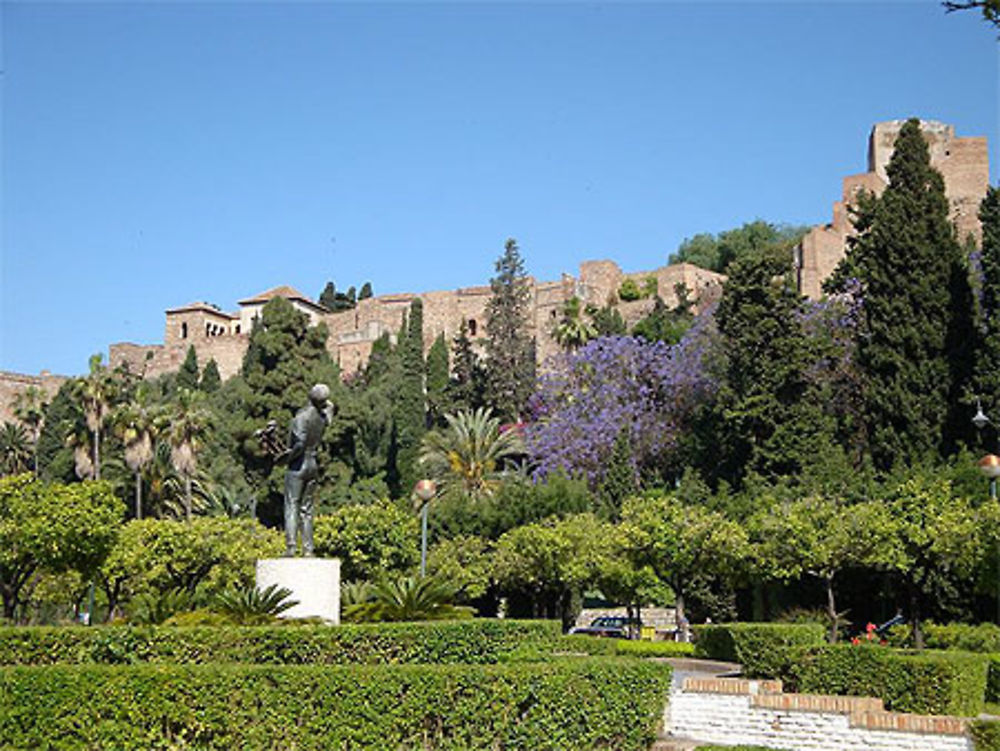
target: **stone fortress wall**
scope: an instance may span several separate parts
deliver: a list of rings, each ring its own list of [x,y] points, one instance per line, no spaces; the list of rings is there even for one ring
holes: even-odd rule
[[[886,170],[897,136],[905,121],[897,120],[875,124],[869,136],[867,172],[843,178],[841,199],[834,203],[832,223],[812,228],[803,239],[796,255],[797,272],[800,291],[809,298],[817,299],[822,295],[821,286],[845,255],[848,238],[854,234],[848,207],[856,203],[858,194],[863,191],[880,195],[888,185]],[[978,210],[989,184],[988,146],[986,137],[956,137],[954,126],[934,121],[921,121],[921,128],[929,147],[931,164],[942,174],[959,240],[964,241],[971,234],[977,243],[982,239]]]
[[[163,344],[146,345],[123,343],[111,344],[109,362],[113,368],[126,363],[130,370],[150,377],[178,370],[185,359],[188,347],[194,346],[200,366],[214,358],[224,380],[239,372],[253,320],[266,301],[278,295],[290,300],[294,307],[310,315],[311,323],[325,323],[329,332],[327,349],[346,377],[366,366],[374,342],[386,333],[394,340],[413,300],[419,297],[423,302],[425,353],[441,333],[450,344],[465,320],[472,341],[482,343],[485,338],[486,310],[491,294],[490,286],[479,286],[442,291],[382,295],[359,301],[354,309],[334,313],[325,310],[308,298],[290,287],[279,287],[242,302],[239,313],[227,313],[203,302],[167,310]],[[633,278],[641,285],[649,277],[656,278],[659,294],[670,307],[677,303],[675,285],[683,283],[700,306],[719,297],[724,276],[685,263],[645,272],[625,273],[613,261],[593,261],[581,263],[579,278],[564,274],[559,281],[538,281],[530,277],[529,330],[536,337],[539,362],[559,351],[552,333],[567,301],[574,297],[600,307],[617,298],[617,290],[626,279]],[[653,299],[618,304],[626,323],[633,326],[652,309]],[[251,304],[256,307],[251,316],[246,315]]]
[[[149,377],[178,370],[190,346],[194,346],[200,366],[215,358],[223,380],[239,372],[253,319],[272,296],[285,296],[314,323],[323,321],[329,329],[328,349],[346,376],[365,366],[373,344],[384,332],[395,338],[412,300],[418,295],[424,302],[425,351],[440,333],[449,341],[455,336],[463,319],[469,323],[471,339],[481,344],[485,337],[486,307],[491,292],[487,285],[453,290],[383,295],[363,300],[352,310],[332,313],[291,287],[280,287],[239,302],[239,311],[230,314],[206,303],[195,303],[166,311],[164,336],[162,344],[115,343],[109,347],[112,367],[126,362],[133,371]],[[675,284],[684,283],[700,307],[719,297],[726,277],[688,264],[671,265],[644,272],[625,273],[610,259],[582,262],[577,278],[567,274],[554,281],[531,280],[530,326],[536,338],[539,362],[559,351],[551,332],[560,318],[563,305],[574,296],[599,308],[615,298],[624,279],[633,278],[641,287],[648,276],[656,276],[658,292],[669,306],[676,304]],[[879,195],[887,185],[886,167],[903,120],[875,123],[868,140],[867,172],[843,178],[841,199],[834,203],[831,223],[810,229],[795,252],[795,266],[801,293],[814,299],[821,295],[821,285],[843,257],[852,229],[848,208],[862,189]],[[953,125],[923,120],[922,127],[929,144],[932,165],[942,173],[959,238],[982,238],[977,213],[990,181],[986,137],[957,137]],[[0,372],[0,420],[11,420],[14,396],[34,384],[53,394],[65,378],[44,373],[34,376]],[[618,303],[618,309],[630,326],[650,311],[652,299]]]
[[[43,370],[39,376],[28,375],[4,371],[0,371],[0,422],[15,422],[14,407],[17,396],[32,386],[37,388],[43,392],[47,401],[51,400],[63,383],[70,379],[66,376],[55,375]]]

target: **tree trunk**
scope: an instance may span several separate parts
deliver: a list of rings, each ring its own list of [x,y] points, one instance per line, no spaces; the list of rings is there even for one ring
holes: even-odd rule
[[[142,490],[141,471],[137,469],[135,475],[135,518],[139,521],[142,517]]]
[[[910,607],[910,619],[915,648],[918,650],[924,649],[924,640],[920,620],[921,616],[920,611],[920,598],[917,584],[913,581],[908,584]]]
[[[827,597],[827,614],[830,621],[830,631],[828,639],[830,644],[835,644],[838,639],[838,616],[836,608],[835,597],[833,586],[834,575],[829,573],[824,575],[825,588]]]
[[[675,587],[675,598],[676,620],[678,629],[679,641],[686,642],[690,642],[690,632],[688,620],[685,614],[684,593]]]
[[[3,617],[9,621],[13,622],[16,609],[17,601],[15,594],[11,591],[9,587],[5,586],[0,589],[0,596],[2,596],[3,606]]]
[[[100,438],[100,430],[98,429],[93,432],[93,452],[94,474],[94,480],[100,480],[99,444]]]
[[[192,507],[191,484],[191,479],[190,475],[185,474],[185,508],[186,520],[190,523],[192,516]]]

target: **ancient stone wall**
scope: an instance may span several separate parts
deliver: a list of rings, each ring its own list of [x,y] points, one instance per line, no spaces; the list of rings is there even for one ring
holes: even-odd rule
[[[847,240],[854,232],[848,207],[856,203],[858,194],[862,190],[881,195],[888,183],[886,171],[900,129],[906,121],[899,120],[875,124],[869,137],[868,172],[843,178],[842,198],[834,204],[832,221],[828,225],[813,227],[802,241],[797,254],[797,272],[801,293],[815,300],[822,295],[821,285],[845,255]],[[931,165],[942,174],[951,209],[950,214],[961,242],[971,234],[977,243],[981,240],[981,228],[978,218],[978,208],[989,184],[989,171],[987,139],[982,137],[956,137],[953,125],[922,120],[921,128],[929,148]]]
[[[69,378],[65,376],[51,374],[47,371],[43,371],[37,376],[0,371],[0,422],[15,422],[14,407],[18,395],[22,393],[32,386],[43,391],[46,401],[50,401],[59,389]]]

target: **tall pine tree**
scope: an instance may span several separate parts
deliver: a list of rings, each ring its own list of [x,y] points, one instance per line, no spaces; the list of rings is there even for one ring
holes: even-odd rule
[[[981,397],[983,409],[992,420],[1000,422],[1000,187],[990,187],[981,205],[979,213],[983,231],[981,255],[981,292],[980,319],[974,391]]]
[[[902,126],[887,168],[889,184],[881,197],[862,197],[854,221],[859,234],[853,240],[845,264],[859,281],[863,300],[857,346],[858,363],[861,370],[868,441],[876,468],[887,470],[900,461],[912,463],[951,449],[968,425],[967,405],[961,403],[963,389],[968,386],[972,335],[968,269],[952,225],[942,176],[931,167],[928,147],[915,118]]]
[[[425,364],[423,354],[423,306],[421,298],[415,298],[411,304],[404,334],[401,338],[400,347],[402,370],[400,389],[395,401],[398,442],[399,493],[408,494],[418,478],[416,463],[422,439],[426,429],[425,384]]]
[[[527,401],[535,388],[535,346],[529,331],[528,311],[531,299],[531,290],[518,247],[515,239],[508,239],[503,254],[496,263],[496,275],[491,281],[492,294],[487,306],[486,343],[487,361],[487,402],[504,421],[518,421],[522,419]]]

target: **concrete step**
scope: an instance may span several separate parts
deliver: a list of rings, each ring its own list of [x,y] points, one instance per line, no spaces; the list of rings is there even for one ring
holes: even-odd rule
[[[651,746],[649,751],[691,751],[698,746],[703,744],[694,740],[668,737],[661,737]]]

